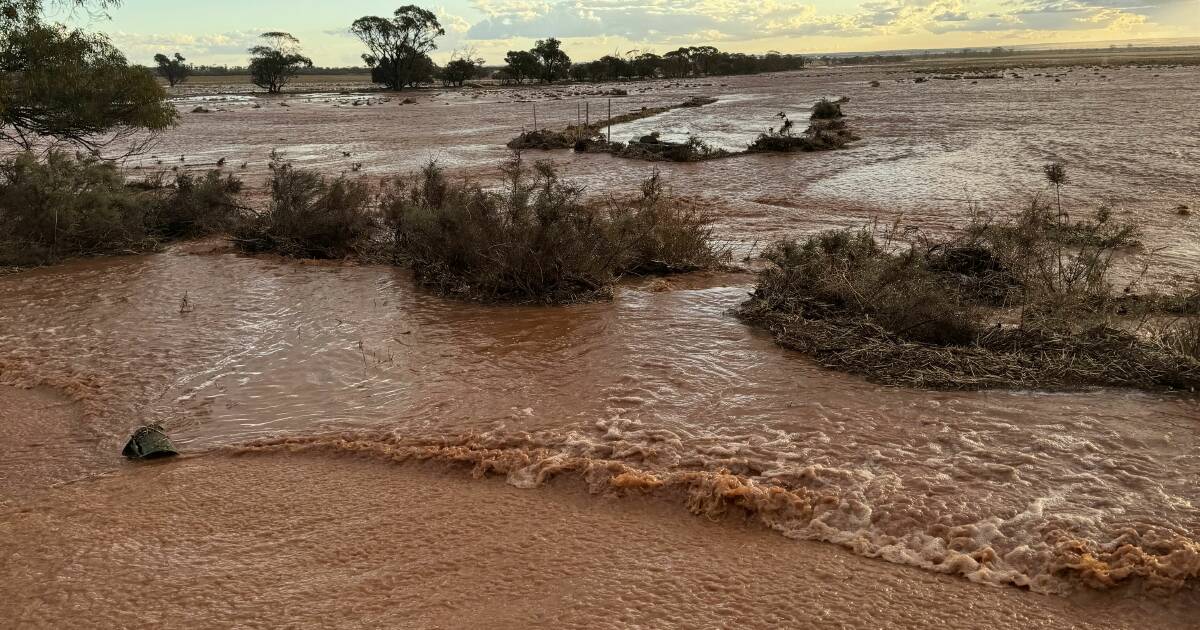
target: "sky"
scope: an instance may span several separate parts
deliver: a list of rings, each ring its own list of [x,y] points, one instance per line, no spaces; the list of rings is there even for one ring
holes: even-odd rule
[[[528,49],[537,38],[558,37],[574,60],[590,60],[605,54],[650,51],[661,53],[683,46],[714,45],[723,50],[754,53],[771,51],[808,54],[884,50],[983,47],[1163,38],[1200,37],[1200,0],[761,0],[446,0],[419,4],[437,14],[446,31],[433,58],[443,63],[453,52],[471,50],[491,64],[500,65],[507,50]],[[353,20],[366,15],[388,16],[406,0],[125,0],[104,19],[74,17],[91,29],[106,32],[134,63],[149,63],[156,52],[180,53],[197,64],[245,65],[248,49],[259,32],[283,30],[299,37],[305,52],[318,66],[361,66],[362,45],[346,31]]]

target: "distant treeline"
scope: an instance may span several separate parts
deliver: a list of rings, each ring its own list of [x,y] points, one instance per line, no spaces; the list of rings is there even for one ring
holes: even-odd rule
[[[1159,52],[1200,51],[1200,46],[1136,46],[1129,44],[1123,46],[1059,49],[1017,49],[1001,47],[986,49],[971,49],[928,51],[921,53],[880,53],[869,55],[822,55],[813,59],[825,65],[859,65],[948,59],[987,58],[1018,56],[1043,56],[1049,54],[1093,53],[1100,51],[1121,52]]]
[[[675,78],[753,74],[801,69],[808,63],[805,56],[772,52],[760,55],[724,52],[710,46],[681,48],[661,55],[649,52],[622,56],[606,55],[594,61],[572,63],[557,39],[541,40],[531,51],[509,51],[505,65],[486,65],[483,59],[457,58],[442,67],[426,57],[418,60],[414,67],[412,86],[440,81],[457,84],[460,76],[465,80],[491,78],[505,83],[550,82],[569,79],[575,81],[605,81],[625,79]],[[251,72],[248,66],[210,65],[192,65],[190,76],[245,76]],[[296,68],[296,75],[361,75],[374,73],[371,67],[314,67]],[[447,77],[448,68],[454,76]],[[449,67],[457,62],[457,68]]]
[[[772,51],[762,55],[726,52],[711,46],[685,46],[663,54],[641,51],[607,55],[593,61],[574,62],[555,37],[538,40],[531,49],[507,51],[502,66],[490,66],[471,49],[456,50],[444,65],[437,65],[430,56],[445,31],[436,13],[415,5],[404,5],[388,16],[363,16],[349,25],[349,32],[361,41],[367,52],[361,56],[367,67],[318,67],[301,50],[300,40],[286,32],[263,32],[257,45],[249,49],[250,58],[246,66],[191,66],[180,53],[155,55],[157,70],[173,87],[191,76],[222,76],[249,75],[255,84],[277,94],[295,77],[303,75],[355,75],[369,73],[373,82],[393,90],[435,83],[458,86],[474,79],[489,78],[506,83],[551,83],[564,80],[589,81],[740,75],[795,70],[805,67],[808,60],[803,56]],[[998,47],[917,53],[858,55],[827,55],[817,58],[826,65],[854,65],[954,58],[993,57],[1041,54],[1047,52]],[[1137,50],[1131,45],[1119,50]]]
[[[193,65],[191,76],[244,76],[249,74],[249,68],[245,66],[213,65]],[[370,69],[365,67],[323,67],[315,66],[310,68],[301,68],[297,70],[297,75],[301,76],[308,75],[361,75],[370,73]]]
[[[491,77],[507,83],[523,83],[527,81],[550,82],[565,79],[577,81],[607,81],[623,79],[678,78],[701,76],[741,75],[801,69],[806,65],[804,56],[770,52],[764,55],[723,52],[712,46],[684,47],[661,55],[650,52],[623,55],[606,55],[595,61],[574,63],[561,48],[561,42],[554,38],[538,41],[532,49],[527,51],[509,51],[506,56],[506,65],[493,73]]]

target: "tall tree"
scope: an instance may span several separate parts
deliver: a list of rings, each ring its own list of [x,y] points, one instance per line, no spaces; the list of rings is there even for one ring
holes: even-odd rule
[[[537,56],[533,52],[527,51],[509,51],[506,55],[506,68],[512,78],[519,84],[524,82],[525,80],[534,78],[540,75],[540,62]]]
[[[477,57],[477,53],[472,49],[468,49],[461,52],[456,51],[441,72],[443,82],[448,85],[452,85],[461,87],[466,81],[479,76],[485,63],[484,59]]]
[[[644,52],[636,57],[633,61],[633,69],[637,76],[643,78],[652,78],[656,76],[663,63],[662,57],[652,52]]]
[[[561,48],[561,41],[555,38],[549,38],[545,40],[538,40],[531,52],[537,57],[541,65],[542,80],[547,83],[552,83],[556,80],[566,75],[571,63],[571,59]]]
[[[169,85],[173,87],[187,80],[192,75],[192,69],[190,65],[186,64],[186,59],[180,53],[176,52],[173,58],[161,53],[155,55],[154,59],[157,65],[157,71],[160,76],[168,81]]]
[[[437,48],[435,38],[446,34],[436,15],[430,11],[414,5],[405,5],[396,10],[391,19],[374,16],[364,16],[353,23],[350,30],[367,46],[369,53],[363,55],[363,59],[372,69],[373,81],[380,83],[393,90],[399,90],[413,83],[415,78],[424,68],[424,57]]]
[[[301,68],[312,68],[313,61],[300,53],[299,40],[289,33],[283,32],[268,32],[259,36],[266,43],[250,48],[251,60],[249,67],[252,81],[256,86],[266,89],[272,94],[278,94],[298,73]]]
[[[46,141],[66,142],[92,153],[98,153],[115,143],[131,140],[142,133],[162,131],[176,123],[177,112],[166,100],[166,93],[147,69],[130,66],[125,58],[104,36],[43,22],[41,16],[42,3],[38,0],[0,0],[0,140],[28,150]],[[61,0],[60,4],[100,9],[117,4],[110,0]],[[143,146],[141,142],[123,145],[126,150],[135,151]]]

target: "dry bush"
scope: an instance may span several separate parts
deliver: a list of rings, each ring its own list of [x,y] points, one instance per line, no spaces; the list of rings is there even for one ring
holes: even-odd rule
[[[505,167],[506,184],[501,192],[487,191],[473,184],[450,184],[436,164],[429,164],[413,182],[395,181],[382,195],[383,213],[394,233],[397,260],[412,267],[419,281],[445,294],[488,301],[565,303],[607,296],[615,279],[623,273],[684,271],[714,266],[721,256],[709,242],[709,216],[681,209],[663,196],[656,176],[647,183],[638,199],[631,202],[612,200],[606,208],[585,201],[582,188],[560,179],[548,162],[538,162],[530,174],[519,155]]]
[[[674,199],[665,193],[661,174],[656,170],[641,186],[640,195],[630,201],[610,201],[607,210],[611,226],[609,230],[610,238],[622,248],[624,255],[618,264],[618,273],[639,275],[681,273],[722,267],[728,263],[732,255],[730,248],[716,245],[712,226],[713,219],[708,213]]]
[[[1194,315],[1176,320],[1165,327],[1159,332],[1156,338],[1169,352],[1184,356],[1196,361],[1200,361],[1200,318]]]
[[[842,101],[833,101],[823,98],[813,106],[811,116],[812,120],[830,120],[842,118],[844,115],[841,108]]]
[[[295,168],[277,155],[273,155],[271,165],[272,177],[270,183],[271,198],[268,210],[245,216],[233,230],[234,243],[247,252],[272,252],[287,256],[305,258],[339,259],[360,255],[371,246],[371,240],[378,223],[372,192],[366,184],[341,178],[330,180],[315,172]]]
[[[713,147],[698,138],[691,136],[684,142],[672,142],[659,140],[657,132],[626,144],[614,143],[608,146],[609,152],[619,157],[652,161],[696,162],[725,157],[731,154],[723,149]]]
[[[580,143],[594,143],[602,141],[598,133],[594,128],[583,126],[571,126],[561,131],[543,130],[533,130],[524,132],[514,139],[507,143],[507,147],[513,150],[525,150],[529,149],[546,150],[564,149],[576,147]]]
[[[872,226],[856,231],[844,230],[823,233],[802,241],[782,241],[768,248],[763,256],[773,265],[761,273],[755,295],[755,308],[807,318],[822,319],[845,316],[866,317],[899,338],[938,345],[959,345],[972,343],[980,327],[980,312],[957,288],[930,269],[929,259],[915,246],[901,246],[893,240],[894,229],[882,230]]]
[[[213,172],[198,178],[188,174],[178,174],[170,184],[162,173],[145,184],[130,184],[114,164],[84,156],[73,156],[53,150],[40,159],[30,153],[22,153],[0,164],[0,264],[19,266],[49,264],[67,257],[151,251],[166,241],[222,231],[237,214],[236,196],[242,186],[239,181]]]
[[[773,246],[766,255],[772,266],[761,272],[756,291],[738,312],[746,321],[770,329],[781,344],[810,354],[826,366],[859,373],[890,384],[957,389],[992,387],[1074,387],[1092,385],[1193,389],[1200,385],[1200,362],[1195,353],[1200,326],[1194,317],[1186,318],[1158,334],[1146,334],[1146,315],[1160,304],[1188,303],[1180,299],[1115,297],[1111,270],[1118,240],[1106,236],[1118,232],[1103,215],[1093,222],[1069,224],[1064,217],[1046,220],[1047,209],[1035,202],[1033,207],[1007,220],[979,219],[960,234],[946,239],[918,238],[903,246],[894,242],[895,229],[830,232]],[[1144,305],[1136,314],[1130,310],[1134,301]]]
[[[958,246],[974,247],[986,251],[1003,275],[1002,281],[1020,290],[1010,294],[1006,305],[1019,308],[1022,327],[1070,334],[1099,327],[1108,327],[1118,311],[1111,278],[1114,257],[1121,248],[1137,246],[1138,232],[1134,226],[1112,221],[1110,213],[1104,208],[1097,212],[1095,220],[1074,222],[1039,199],[1034,199],[1027,208],[1013,217],[1000,220],[978,216],[958,240]]]

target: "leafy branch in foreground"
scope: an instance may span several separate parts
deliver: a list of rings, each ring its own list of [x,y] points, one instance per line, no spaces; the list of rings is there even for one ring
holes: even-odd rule
[[[28,151],[45,142],[65,142],[95,153],[145,132],[160,132],[176,124],[177,112],[165,99],[165,92],[146,68],[130,66],[122,54],[102,35],[94,35],[29,18],[18,23],[5,23],[0,36],[0,140]],[[143,143],[139,143],[126,150],[138,151]]]

